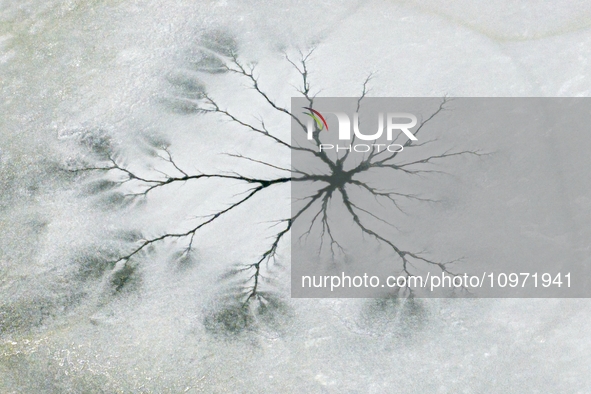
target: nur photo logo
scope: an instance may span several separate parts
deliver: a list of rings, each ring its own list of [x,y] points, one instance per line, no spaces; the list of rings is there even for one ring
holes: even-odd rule
[[[320,137],[319,132],[324,130],[328,132],[329,128],[325,115],[334,115],[337,121],[338,127],[337,133],[339,141],[350,141],[349,145],[332,144],[328,143],[319,143],[318,146],[319,151],[335,150],[337,152],[344,150],[359,152],[361,153],[368,152],[373,149],[380,151],[385,149],[391,152],[399,152],[403,150],[403,146],[399,144],[395,144],[375,143],[383,136],[385,128],[386,138],[389,142],[394,140],[402,133],[409,139],[413,141],[418,140],[411,130],[418,122],[417,118],[414,114],[398,112],[386,113],[378,113],[378,124],[377,131],[370,133],[365,133],[360,130],[359,113],[354,112],[352,123],[350,116],[345,112],[322,111],[323,113],[310,107],[302,107],[310,112],[304,112],[310,118],[307,122],[307,140],[314,140]],[[351,143],[356,139],[374,142],[371,144],[364,143],[358,144]]]

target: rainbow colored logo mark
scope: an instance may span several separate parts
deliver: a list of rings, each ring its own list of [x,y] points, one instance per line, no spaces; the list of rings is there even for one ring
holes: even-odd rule
[[[319,130],[323,130],[325,127],[328,132],[328,127],[327,123],[325,119],[320,112],[317,111],[309,107],[304,107],[302,108],[306,109],[310,111],[310,113],[304,113],[314,119],[317,125]]]

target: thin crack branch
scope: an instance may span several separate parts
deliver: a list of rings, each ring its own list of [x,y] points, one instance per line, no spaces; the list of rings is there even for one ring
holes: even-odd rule
[[[209,218],[186,232],[176,233],[165,233],[164,235],[146,240],[138,247],[128,254],[121,257],[115,262],[123,261],[127,261],[149,246],[157,242],[170,238],[183,238],[195,234],[198,230],[211,223],[221,216],[240,206],[250,199],[259,192],[275,184],[288,182],[290,178],[284,178],[271,183],[267,181],[252,189],[245,197],[238,201],[233,203],[228,207],[213,214],[209,215]]]
[[[388,245],[400,258],[402,260],[404,273],[411,274],[408,268],[409,264],[408,256],[418,260],[420,260],[431,265],[437,266],[444,272],[451,274],[447,269],[444,264],[427,259],[410,252],[403,250],[397,246],[391,241],[377,232],[364,225],[355,210],[344,187],[341,187],[337,190],[341,193],[345,207],[350,214],[354,223],[358,226],[361,231]]]
[[[363,83],[362,92],[357,102],[356,112],[359,113],[361,106],[361,104],[364,99],[369,91],[367,87],[369,83],[373,78],[374,74],[372,71],[366,78]],[[344,155],[339,159],[337,159],[337,165],[342,167],[344,162],[346,161],[351,151],[350,150],[346,150]],[[356,139],[356,135],[354,132],[351,141],[351,145],[354,145]]]
[[[445,109],[445,105],[450,99],[444,98],[441,102],[437,110],[432,113],[426,120],[422,121],[417,129],[414,134],[416,136],[418,135],[425,125],[426,125]],[[373,164],[378,163],[383,163],[393,159],[397,156],[399,152],[394,152],[385,158],[376,162],[371,162],[375,158],[381,155],[388,150],[382,150],[374,155],[370,154],[368,160]],[[402,145],[404,149],[413,145],[413,141],[409,139]]]
[[[277,143],[281,145],[290,149],[294,148],[288,143],[273,135],[267,130],[263,124],[263,129],[258,128],[247,122],[241,120],[236,116],[226,110],[221,109],[214,99],[205,93],[204,98],[207,103],[213,107],[212,109],[205,108],[201,110],[204,112],[209,112],[218,113],[223,115],[227,117],[232,121],[253,131],[266,137],[271,139]]]
[[[293,219],[286,219],[285,222],[287,223],[286,227],[277,234],[274,238],[274,240],[269,249],[264,252],[259,260],[251,266],[255,269],[255,273],[253,274],[254,282],[250,293],[246,299],[245,304],[252,298],[257,296],[258,287],[261,276],[260,272],[261,268],[261,264],[266,261],[267,262],[274,258],[276,256],[279,243],[286,234],[291,230]]]
[[[253,162],[267,166],[276,169],[283,171],[289,172],[293,172],[304,175],[309,175],[305,173],[300,171],[277,166],[260,160],[255,159],[239,154],[237,154],[225,153],[225,155],[232,157],[241,159]]]
[[[190,176],[178,166],[173,159],[171,154],[167,148],[165,147],[161,149],[165,152],[166,152],[167,156],[166,158],[162,157],[162,159],[172,164],[175,169],[185,176]],[[157,156],[161,157],[160,155]]]

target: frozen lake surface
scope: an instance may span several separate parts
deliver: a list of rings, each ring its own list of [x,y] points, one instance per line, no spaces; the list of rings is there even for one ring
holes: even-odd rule
[[[298,77],[282,54],[317,47],[310,61],[310,84],[323,96],[357,96],[368,73],[376,72],[370,86],[372,96],[586,97],[590,95],[591,5],[588,1],[453,1],[242,1],[0,0],[0,393],[590,393],[591,347],[589,300],[568,299],[437,299],[406,301],[289,299],[289,248],[283,244],[277,267],[268,267],[279,302],[252,322],[224,296],[230,284],[219,278],[236,263],[248,263],[258,255],[268,222],[289,212],[289,187],[282,188],[251,210],[244,210],[198,233],[192,254],[184,259],[174,258],[182,242],[162,242],[130,269],[110,266],[107,262],[141,236],[154,237],[165,231],[186,229],[195,218],[221,208],[228,198],[245,191],[239,187],[223,188],[216,181],[155,191],[142,203],[126,204],[94,175],[76,174],[63,170],[112,149],[132,170],[151,175],[163,161],[154,156],[153,146],[167,146],[180,167],[192,171],[254,171],[255,167],[220,154],[246,152],[289,168],[290,154],[266,145],[219,116],[197,114],[194,103],[204,89],[225,106],[251,121],[260,115],[275,133],[289,140],[289,121],[253,97],[244,80],[222,70],[212,55],[234,47],[245,62],[256,62],[261,85],[281,106],[288,106]],[[462,220],[460,213],[484,214],[477,202],[495,182],[494,174],[482,177],[487,162],[451,162],[444,169],[454,176],[425,183],[426,191],[448,199],[444,206],[416,206],[416,247],[446,258],[503,250],[498,256],[527,256],[530,251],[514,245],[490,245],[478,240],[475,233],[446,233],[445,220]],[[556,141],[557,154],[539,162],[552,178],[565,181],[540,197],[540,204],[566,196],[570,203],[538,227],[522,227],[523,237],[589,260],[591,201],[588,170],[577,166],[590,139],[571,140]],[[482,150],[499,144],[494,136],[473,138]],[[465,250],[452,245],[456,239],[474,240]],[[507,172],[502,155],[490,160]],[[267,168],[259,176],[272,176],[277,169]],[[517,217],[507,227],[518,228],[522,218]],[[550,140],[545,137],[533,142],[541,146]],[[439,218],[439,224],[428,225],[431,217]],[[514,207],[529,202],[512,200]]]

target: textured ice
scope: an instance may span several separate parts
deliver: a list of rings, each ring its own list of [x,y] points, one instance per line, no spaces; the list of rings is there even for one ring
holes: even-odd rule
[[[256,323],[221,296],[225,285],[217,278],[235,263],[250,261],[259,251],[253,240],[267,228],[264,221],[275,219],[288,209],[289,189],[276,194],[264,210],[241,212],[237,220],[223,222],[199,234],[197,252],[181,264],[172,258],[179,245],[165,244],[129,272],[107,264],[125,239],[156,235],[187,218],[187,212],[209,212],[239,190],[223,190],[214,182],[205,188],[188,185],[152,195],[144,205],[113,209],[120,196],[109,192],[109,183],[89,184],[83,178],[60,170],[64,164],[80,162],[113,147],[124,151],[131,166],[145,172],[157,159],[149,156],[149,140],[167,143],[183,167],[204,171],[223,169],[236,163],[216,153],[254,151],[260,157],[288,167],[290,158],[247,136],[220,118],[194,115],[189,104],[204,83],[211,94],[242,115],[261,115],[288,140],[290,122],[257,103],[238,78],[216,71],[216,61],[200,50],[208,48],[207,35],[220,31],[236,39],[241,58],[257,62],[262,85],[282,105],[288,105],[296,80],[281,52],[317,45],[311,64],[311,83],[323,96],[355,96],[368,72],[375,71],[372,96],[589,96],[590,9],[587,1],[393,1],[208,1],[30,0],[0,2],[0,393],[222,393],[370,393],[401,392],[463,393],[590,392],[591,341],[588,328],[591,322],[588,300],[442,300],[408,301],[282,299],[270,315],[258,315]],[[561,162],[549,153],[547,167],[563,173],[566,184],[576,185],[570,213],[550,228],[523,228],[528,237],[565,246],[564,233],[579,230],[576,244],[584,253],[591,208],[587,170],[573,167],[586,154],[581,148]],[[494,174],[474,185],[463,172],[462,197],[451,194],[466,210],[435,213],[451,221],[479,213],[475,198],[497,180]],[[417,243],[444,254],[471,252],[491,245],[473,242],[468,250],[455,250],[451,241],[469,239],[470,233],[448,234],[435,224]],[[287,273],[277,271],[279,293],[289,294]],[[574,149],[578,142],[565,139],[559,149]],[[249,223],[257,223],[248,231],[238,231]],[[208,72],[191,79],[204,66]],[[515,207],[526,201],[509,201]]]

